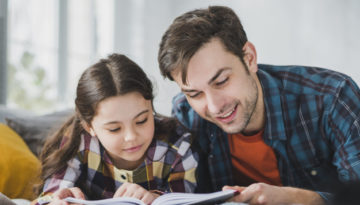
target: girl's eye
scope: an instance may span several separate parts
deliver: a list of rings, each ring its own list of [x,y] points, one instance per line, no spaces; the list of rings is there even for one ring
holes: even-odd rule
[[[108,131],[112,132],[116,132],[120,130],[120,128],[114,128],[116,129],[111,129]]]
[[[140,125],[145,123],[148,119],[149,118],[145,118],[144,120],[137,122],[135,123],[139,125]]]
[[[217,86],[219,86],[223,84],[228,81],[229,78],[228,77],[226,78],[225,79],[221,81],[216,83]]]

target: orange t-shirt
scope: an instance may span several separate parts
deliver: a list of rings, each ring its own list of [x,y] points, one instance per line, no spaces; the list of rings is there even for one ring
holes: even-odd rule
[[[229,134],[228,137],[234,176],[235,182],[236,185],[247,186],[253,183],[258,182],[262,182],[273,185],[281,185],[281,181],[277,164],[277,159],[273,150],[270,146],[266,145],[262,138],[263,134],[263,130],[252,136],[247,136],[240,134]]]

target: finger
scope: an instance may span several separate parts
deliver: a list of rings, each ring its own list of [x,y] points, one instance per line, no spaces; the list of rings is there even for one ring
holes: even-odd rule
[[[129,197],[131,197],[136,198],[141,200],[144,196],[146,193],[142,191],[136,191],[134,192],[129,192]]]
[[[145,204],[150,204],[160,195],[149,193],[151,192],[146,192],[148,193],[145,193],[141,199]]]
[[[85,199],[85,196],[81,190],[77,187],[72,187],[74,188],[70,188],[71,191],[74,197],[78,199]]]
[[[48,204],[51,205],[68,205],[68,203],[62,200],[56,199],[52,199],[54,200],[50,203]]]
[[[223,187],[222,190],[226,190],[231,189],[236,190],[240,192],[244,190],[246,187],[240,186],[227,186],[227,185]]]
[[[242,202],[241,197],[240,198],[241,192],[247,187],[239,186],[225,186],[221,189],[224,191],[225,190],[229,190],[229,189],[238,191],[240,193],[231,198],[226,201],[231,202]]]
[[[129,184],[125,182],[126,183],[124,183],[118,188],[113,197],[119,197],[123,196],[126,191],[128,186],[129,186]]]
[[[143,187],[135,186],[131,186],[128,190],[129,193],[131,197],[133,197],[139,199],[143,198],[143,197],[146,193],[148,191],[142,188]]]
[[[70,189],[66,188],[62,189],[61,189],[57,191],[53,194],[54,199],[60,200],[65,198],[68,197],[73,197],[73,195]]]
[[[240,201],[242,202],[246,202],[251,204],[252,203],[257,203],[258,199],[258,198],[262,193],[264,188],[263,184],[257,183],[251,185],[242,191],[239,197]]]
[[[140,199],[144,196],[143,195],[148,191],[136,184],[131,184],[133,185],[128,186],[126,192],[125,191],[124,196],[131,197],[139,199]]]

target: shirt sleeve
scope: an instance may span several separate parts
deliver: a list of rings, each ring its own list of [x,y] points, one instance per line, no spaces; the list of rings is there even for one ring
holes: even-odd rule
[[[74,187],[75,184],[80,174],[80,161],[78,157],[74,157],[73,159],[68,162],[68,166],[66,168],[61,170],[45,181],[43,191],[39,198],[36,199],[36,205],[46,204],[50,202],[51,202],[52,198],[51,195],[56,191],[63,188],[69,188]]]
[[[68,166],[60,172],[56,173],[53,177],[46,180],[43,191],[45,193],[51,192],[52,193],[57,190],[63,188],[67,188],[74,187],[75,184],[81,172],[80,170],[80,166],[81,162],[77,156],[68,162]]]
[[[356,181],[360,180],[360,91],[357,85],[349,77],[340,85],[338,94],[330,111],[328,122],[328,134],[332,143],[334,152],[333,159],[333,164],[337,167],[339,179],[343,182]]]
[[[197,115],[194,110],[190,107],[184,94],[182,93],[180,93],[174,97],[172,101],[173,105],[172,108],[172,116],[176,118],[180,123],[188,129],[194,131],[193,129],[197,127],[193,124],[199,119],[196,119]]]
[[[79,151],[75,156],[75,157],[68,161],[66,167],[58,171],[57,173],[53,174],[51,178],[46,179],[44,185],[43,190],[39,197],[34,201],[36,201],[36,205],[46,204],[52,201],[52,194],[56,191],[60,189],[74,187],[81,174],[81,166],[83,157],[81,153],[84,153]],[[82,146],[83,142],[83,138],[80,147],[84,147]]]
[[[178,148],[176,156],[174,161],[171,167],[168,179],[167,179],[169,190],[165,191],[176,192],[194,192],[196,187],[196,180],[195,176],[196,168],[198,164],[198,154],[192,151],[191,146],[190,140],[191,136],[189,133],[185,133],[179,140],[181,142]]]

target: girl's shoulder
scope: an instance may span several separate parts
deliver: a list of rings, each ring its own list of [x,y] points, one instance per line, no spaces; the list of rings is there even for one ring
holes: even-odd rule
[[[172,158],[174,156],[178,155],[183,156],[191,149],[191,145],[193,140],[192,135],[182,126],[176,126],[170,131],[166,133],[166,135],[159,136],[155,137],[148,150],[147,155],[148,153],[148,158],[150,158],[154,161],[158,161],[166,157]]]
[[[192,137],[189,130],[179,122],[176,118],[172,117],[169,117],[158,115],[156,116],[155,117],[155,138],[159,140],[161,140],[170,144],[176,144],[180,142],[179,138],[182,138],[191,143],[192,139]]]
[[[99,141],[96,137],[91,136],[90,134],[85,131],[83,132],[82,132],[80,136],[81,138],[80,144],[78,152],[81,153],[86,153],[90,152],[101,155],[100,154],[101,150],[102,150],[101,145]]]

